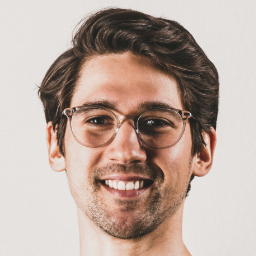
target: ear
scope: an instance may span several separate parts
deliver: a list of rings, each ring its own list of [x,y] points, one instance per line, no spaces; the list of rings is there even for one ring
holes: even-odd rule
[[[206,145],[205,146],[203,145],[200,152],[195,155],[194,157],[193,174],[200,177],[205,175],[210,171],[213,161],[214,152],[216,144],[217,139],[216,136],[216,132],[215,130],[212,126],[209,134],[203,131],[202,136]]]
[[[46,130],[47,143],[48,149],[49,162],[52,169],[57,172],[61,172],[61,171],[65,170],[65,160],[59,149],[59,147],[57,141],[57,136],[56,131],[53,130],[53,127],[52,122],[48,122]]]

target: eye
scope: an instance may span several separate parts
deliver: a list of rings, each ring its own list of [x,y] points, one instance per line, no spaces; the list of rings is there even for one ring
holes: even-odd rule
[[[169,120],[157,118],[151,118],[144,120],[141,125],[145,128],[148,127],[148,129],[155,129],[159,128],[170,127],[170,128],[174,126],[174,124]]]
[[[86,123],[90,123],[96,125],[102,125],[111,123],[111,120],[109,120],[109,117],[103,116],[96,116],[98,117],[93,117],[89,119],[86,120]]]
[[[162,126],[167,125],[167,123],[160,119],[148,119],[150,120],[146,120],[144,124],[144,125],[151,126],[159,127]]]
[[[139,129],[141,133],[149,136],[150,135],[154,135],[167,134],[171,132],[175,129],[175,124],[170,120],[164,119],[166,118],[153,117],[150,117],[146,118],[139,123]]]

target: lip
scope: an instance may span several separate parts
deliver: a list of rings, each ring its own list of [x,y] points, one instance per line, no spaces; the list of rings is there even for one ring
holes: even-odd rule
[[[147,192],[151,189],[154,184],[153,182],[150,186],[136,190],[120,190],[112,188],[111,188],[103,183],[101,182],[100,183],[101,187],[105,190],[113,195],[113,196],[121,198],[126,198],[128,199],[135,198]],[[119,180],[124,181],[143,180],[152,180],[150,178],[138,175],[118,175],[114,174],[116,175],[110,175],[105,177],[100,180],[102,181],[107,180]]]
[[[101,180],[120,180],[125,181],[142,180],[153,180],[148,177],[137,175],[130,175],[132,174],[128,175],[122,174],[118,175],[114,174],[116,175],[111,175],[101,178]]]
[[[136,190],[120,190],[111,188],[108,186],[101,183],[100,183],[103,188],[104,189],[113,195],[113,196],[121,198],[129,198],[129,199],[137,197],[143,194],[149,190],[153,185],[153,184],[145,188],[140,189]]]

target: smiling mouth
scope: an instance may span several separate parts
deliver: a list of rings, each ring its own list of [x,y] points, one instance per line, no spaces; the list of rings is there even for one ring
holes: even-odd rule
[[[110,180],[103,180],[102,179],[101,184],[106,186],[115,190],[120,190],[122,191],[127,190],[125,191],[132,190],[141,190],[147,188],[148,188],[153,185],[154,181],[152,180],[147,179],[141,180],[132,180],[128,181],[124,180],[112,180],[108,179]]]

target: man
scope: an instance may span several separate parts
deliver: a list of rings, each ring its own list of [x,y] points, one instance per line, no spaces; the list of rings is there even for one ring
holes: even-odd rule
[[[190,255],[182,240],[182,218],[184,202],[194,176],[205,176],[211,168],[216,141],[216,124],[218,108],[218,91],[219,86],[217,70],[197,44],[189,32],[176,22],[150,16],[136,11],[120,9],[106,9],[93,15],[83,22],[73,39],[73,47],[61,55],[50,67],[39,89],[39,94],[44,106],[47,124],[47,139],[50,165],[54,171],[66,171],[71,192],[77,205],[80,234],[81,255]]]

